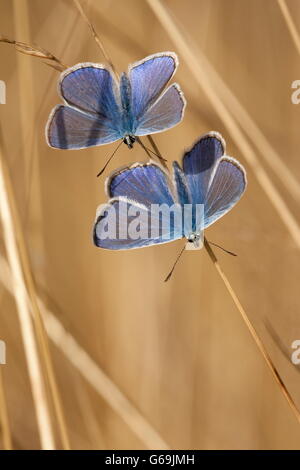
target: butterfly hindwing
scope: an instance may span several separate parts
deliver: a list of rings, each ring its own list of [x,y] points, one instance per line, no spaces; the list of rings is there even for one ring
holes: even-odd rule
[[[94,243],[103,248],[118,250],[136,248],[169,242],[182,237],[182,229],[175,215],[167,216],[169,220],[163,219],[165,213],[170,214],[169,210],[175,207],[175,199],[171,187],[171,182],[166,172],[157,164],[153,162],[135,164],[129,167],[115,171],[107,180],[106,189],[110,200],[107,207],[98,214],[94,230]],[[130,225],[135,223],[133,216],[127,217],[128,211],[140,212],[139,229],[144,236],[136,239],[130,236]],[[116,237],[103,239],[104,228],[112,214],[116,214],[117,230]],[[119,230],[128,235],[118,239]],[[176,206],[175,211],[181,208]]]
[[[182,233],[175,223],[175,218],[171,218],[169,224],[165,224],[162,212],[152,213],[150,207],[123,197],[111,199],[108,204],[101,208],[97,215],[93,234],[94,244],[99,247],[112,250],[123,250],[132,249],[171,242],[182,237]],[[109,228],[111,223],[111,229]]]
[[[240,163],[236,160],[228,156],[224,156],[218,162],[210,184],[204,205],[204,224],[206,228],[224,215],[239,201],[245,190],[247,185],[246,172]]]
[[[184,97],[178,84],[174,84],[167,88],[167,89],[149,109],[138,119],[135,134],[139,136],[161,132],[177,125],[183,118],[186,102]]]
[[[83,149],[88,147],[101,145],[110,143],[120,138],[119,133],[111,127],[111,121],[105,118],[101,119],[95,117],[90,114],[87,114],[69,106],[63,105],[58,105],[53,110],[49,118],[46,130],[46,137],[48,144],[52,147],[60,149]]]

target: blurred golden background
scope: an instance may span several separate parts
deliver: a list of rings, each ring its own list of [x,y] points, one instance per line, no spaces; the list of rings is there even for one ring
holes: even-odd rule
[[[44,134],[45,124],[52,107],[60,102],[57,91],[59,72],[43,64],[41,60],[21,54],[10,44],[0,44],[0,79],[6,82],[6,105],[0,105],[2,152],[9,169],[40,307],[45,316],[52,358],[71,448],[76,449],[133,449],[156,448],[187,449],[300,449],[300,426],[272,377],[224,285],[205,250],[185,253],[169,284],[163,282],[181,246],[181,242],[126,252],[101,251],[93,245],[91,235],[96,207],[106,201],[103,178],[95,178],[115,145],[76,151],[56,151],[47,147]],[[156,52],[171,50],[179,55],[180,65],[175,79],[181,85],[188,102],[185,118],[178,127],[154,137],[159,149],[169,162],[180,159],[183,152],[200,135],[211,130],[221,131],[227,143],[228,154],[237,158],[246,167],[249,185],[245,195],[235,209],[206,231],[208,239],[239,254],[235,259],[215,249],[220,263],[296,403],[300,407],[300,368],[291,363],[291,343],[300,337],[299,294],[300,256],[298,239],[300,166],[299,159],[300,106],[291,103],[292,82],[300,78],[300,58],[277,0],[163,0],[159,2],[143,0],[91,0],[81,2],[118,70],[126,70],[128,64]],[[0,0],[0,35],[45,48],[69,66],[85,61],[104,62],[103,56],[73,0]],[[7,364],[0,366],[13,447],[19,449],[39,449],[41,445],[13,289],[9,281],[4,240],[1,235],[0,292],[0,339],[7,343]],[[266,151],[265,140],[248,135],[242,143],[238,131],[245,135],[250,129],[241,110],[215,81],[203,61],[203,57],[210,63],[280,158],[279,162]],[[197,64],[192,63],[192,57],[185,57],[163,22],[158,5],[164,6],[177,23]],[[131,151],[122,145],[107,172],[132,161],[146,160],[138,145]],[[300,31],[300,5],[298,0],[287,0],[287,5],[296,26]],[[56,448],[63,447],[52,405],[50,410]],[[235,115],[236,129],[218,105],[219,97],[224,100],[226,110]],[[279,163],[290,171],[295,184],[284,176]],[[261,166],[251,163],[252,151]]]

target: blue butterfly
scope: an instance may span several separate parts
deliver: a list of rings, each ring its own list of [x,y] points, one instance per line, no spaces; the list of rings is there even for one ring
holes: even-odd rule
[[[104,249],[121,250],[144,247],[168,242],[185,237],[187,241],[187,248],[190,244],[195,248],[199,247],[204,230],[229,211],[238,202],[245,190],[247,185],[246,172],[239,162],[225,154],[225,142],[218,132],[210,132],[199,139],[190,150],[184,154],[181,168],[177,162],[173,162],[173,179],[171,180],[167,171],[154,161],[136,164],[114,172],[106,181],[106,191],[110,199],[106,205],[100,207],[97,212],[93,233],[93,237],[95,245]],[[169,223],[164,228],[163,213],[158,213],[154,219],[151,207],[163,204],[168,207],[176,205],[182,208],[187,206],[193,209],[198,205],[203,207],[203,217],[197,220],[195,216],[195,211],[192,211],[191,223],[183,228],[182,221],[175,217],[169,219]],[[143,217],[139,219],[139,231],[147,236],[131,237],[128,229],[137,213]],[[117,225],[114,236],[107,236],[107,228],[109,220],[115,220]],[[152,229],[160,228],[154,237]]]
[[[60,149],[79,149],[111,143],[120,139],[131,149],[137,137],[164,131],[176,125],[182,120],[186,103],[185,99],[179,85],[175,83],[165,89],[167,84],[173,76],[178,66],[177,55],[169,51],[152,55],[140,61],[130,65],[127,73],[123,73],[118,82],[111,70],[100,64],[88,63],[80,63],[68,69],[62,73],[59,82],[59,92],[65,103],[56,106],[51,112],[46,127],[46,139],[49,146]]]

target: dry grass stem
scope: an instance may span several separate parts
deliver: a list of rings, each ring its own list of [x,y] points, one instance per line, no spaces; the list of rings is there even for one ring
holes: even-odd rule
[[[96,31],[93,25],[90,21],[85,13],[79,0],[73,0],[80,14],[84,20],[87,24],[90,30],[95,41],[99,47],[105,59],[110,66],[116,76],[118,76],[117,72],[111,59],[103,45],[102,41]]]
[[[299,55],[300,55],[300,37],[295,24],[292,17],[285,0],[277,0],[280,9],[286,23],[288,29]]]
[[[67,65],[63,64],[58,58],[48,51],[38,46],[32,45],[22,42],[10,39],[0,34],[0,43],[6,43],[14,45],[14,46],[17,51],[26,55],[32,56],[43,60],[45,64],[59,71],[64,71],[67,67]]]
[[[4,450],[12,450],[12,442],[10,426],[9,421],[5,391],[3,372],[3,366],[0,365],[0,428],[2,431],[3,446]]]
[[[287,401],[299,424],[300,424],[300,412],[283,381],[264,346],[255,329],[251,323],[246,312],[243,307],[239,300],[228,279],[221,267],[208,241],[204,238],[204,245],[209,256],[232,299],[257,346],[273,376],[281,391]]]
[[[61,401],[56,380],[46,333],[36,299],[36,293],[28,255],[21,225],[15,202],[14,194],[11,191],[11,203],[13,211],[15,229],[19,235],[19,251],[24,274],[27,286],[39,346],[39,350],[41,354],[41,364],[48,381],[57,421],[63,448],[66,450],[70,449],[70,445]],[[22,132],[21,137],[23,141],[22,150],[25,165],[27,166],[33,157],[37,153],[36,141],[33,135],[33,148],[31,149],[32,155],[28,152],[29,148],[25,137],[32,127],[34,120],[34,108],[35,96],[33,84],[35,84],[30,62],[25,59],[21,56],[18,56],[18,62],[19,76],[23,79],[19,81],[20,93],[20,116],[22,124]],[[27,2],[21,2],[14,0],[14,18],[16,35],[24,38],[30,41],[29,11]],[[31,213],[34,221],[42,221],[42,211],[40,205],[41,198],[40,191],[40,181],[38,173],[37,175],[35,189],[36,198],[31,208]],[[34,243],[35,249],[41,252],[45,250],[39,233],[35,235]],[[26,85],[26,89],[24,89],[24,81]]]
[[[21,263],[17,237],[20,235],[14,225],[11,204],[11,197],[12,190],[10,181],[3,157],[2,150],[0,147],[0,210],[3,227],[3,235],[13,279],[14,295],[18,311],[27,364],[32,390],[36,412],[41,443],[43,449],[54,449],[55,446],[50,417],[49,406],[47,400],[45,386],[42,374],[40,360],[32,323],[27,299],[28,293]]]

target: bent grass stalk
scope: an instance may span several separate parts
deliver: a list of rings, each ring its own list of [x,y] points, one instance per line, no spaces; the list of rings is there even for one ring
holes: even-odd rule
[[[12,44],[18,52],[41,59],[45,60],[45,64],[59,71],[64,71],[67,67],[67,65],[63,64],[58,58],[48,51],[40,47],[11,39],[5,36],[0,35],[0,43],[5,43]]]

